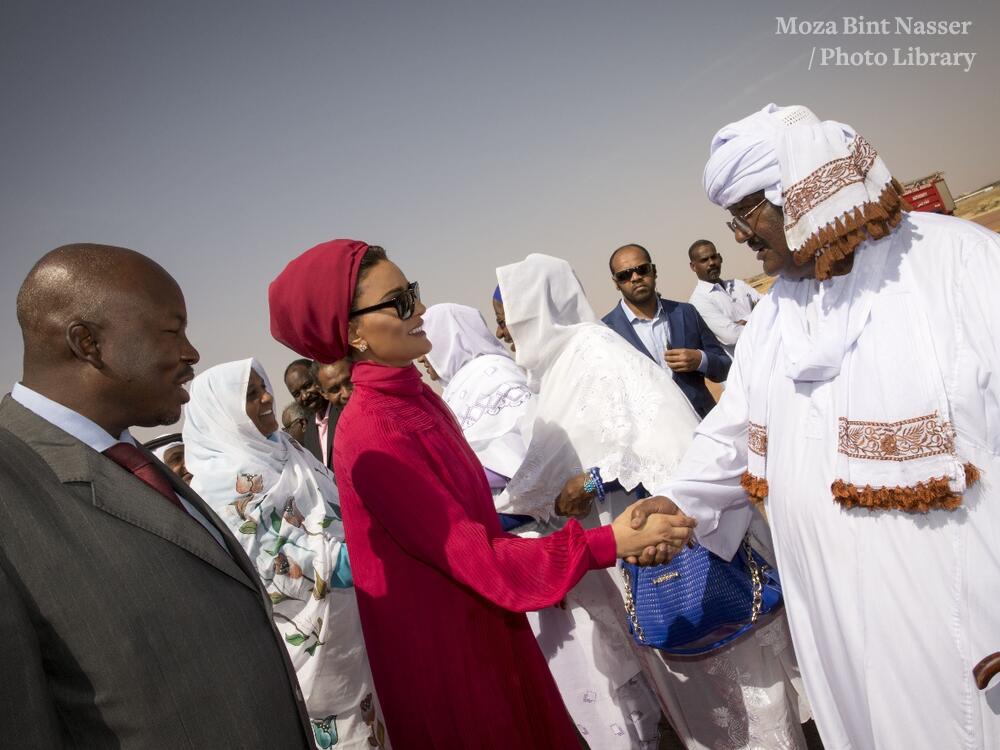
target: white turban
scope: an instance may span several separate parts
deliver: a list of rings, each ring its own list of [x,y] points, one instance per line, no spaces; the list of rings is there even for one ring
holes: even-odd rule
[[[772,103],[761,110],[724,127],[715,134],[710,147],[710,157],[703,174],[704,187],[710,201],[723,207],[731,206],[748,195],[763,190],[768,201],[775,205],[783,205],[778,149],[779,135],[790,125],[796,123],[819,123],[818,118],[808,109],[800,106],[780,107]]]
[[[785,237],[797,263],[802,264],[816,258],[816,278],[825,279],[834,263],[852,252],[863,240],[883,237],[899,223],[901,204],[897,183],[875,150],[849,126],[835,121],[820,121],[810,110],[801,106],[779,107],[773,103],[758,112],[722,128],[713,138],[702,181],[710,201],[726,208],[761,189],[769,203],[783,207]]]

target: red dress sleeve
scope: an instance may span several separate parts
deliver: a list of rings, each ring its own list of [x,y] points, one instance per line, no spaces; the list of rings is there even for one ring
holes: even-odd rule
[[[586,531],[573,519],[562,529],[543,538],[527,539],[495,531],[470,516],[465,507],[435,475],[418,440],[394,441],[382,448],[366,447],[356,456],[348,479],[362,504],[407,553],[446,574],[502,608],[519,612],[536,610],[557,604],[588,570],[613,566],[616,560],[616,546],[610,525]]]

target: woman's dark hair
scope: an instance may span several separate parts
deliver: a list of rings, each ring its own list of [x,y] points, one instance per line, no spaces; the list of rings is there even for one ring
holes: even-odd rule
[[[357,299],[360,286],[365,277],[372,267],[378,263],[387,259],[387,253],[383,247],[370,245],[363,255],[359,266],[357,279],[352,304],[352,308],[357,307]]]

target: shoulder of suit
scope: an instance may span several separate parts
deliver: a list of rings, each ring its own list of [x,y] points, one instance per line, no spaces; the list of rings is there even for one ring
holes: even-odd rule
[[[50,475],[54,478],[52,468],[36,450],[19,436],[0,424],[0,483],[6,486],[22,486],[37,491],[41,476],[40,472]]]
[[[610,325],[614,321],[617,316],[616,314],[623,314],[621,308],[620,304],[616,304],[609,312],[604,315],[601,319],[605,324]]]
[[[697,313],[696,308],[690,302],[668,299],[661,296],[661,305],[670,309],[679,308],[686,314]]]

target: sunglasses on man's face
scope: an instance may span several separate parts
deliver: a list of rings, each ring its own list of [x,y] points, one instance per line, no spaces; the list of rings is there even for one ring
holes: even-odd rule
[[[620,283],[628,282],[632,277],[634,273],[642,277],[648,276],[655,271],[655,265],[651,263],[644,263],[631,268],[621,270],[613,273],[613,277]]]
[[[360,309],[354,310],[349,313],[349,319],[360,315],[386,308],[394,307],[398,316],[402,320],[407,320],[414,314],[416,304],[420,299],[418,282],[412,282],[405,289],[386,301]]]

